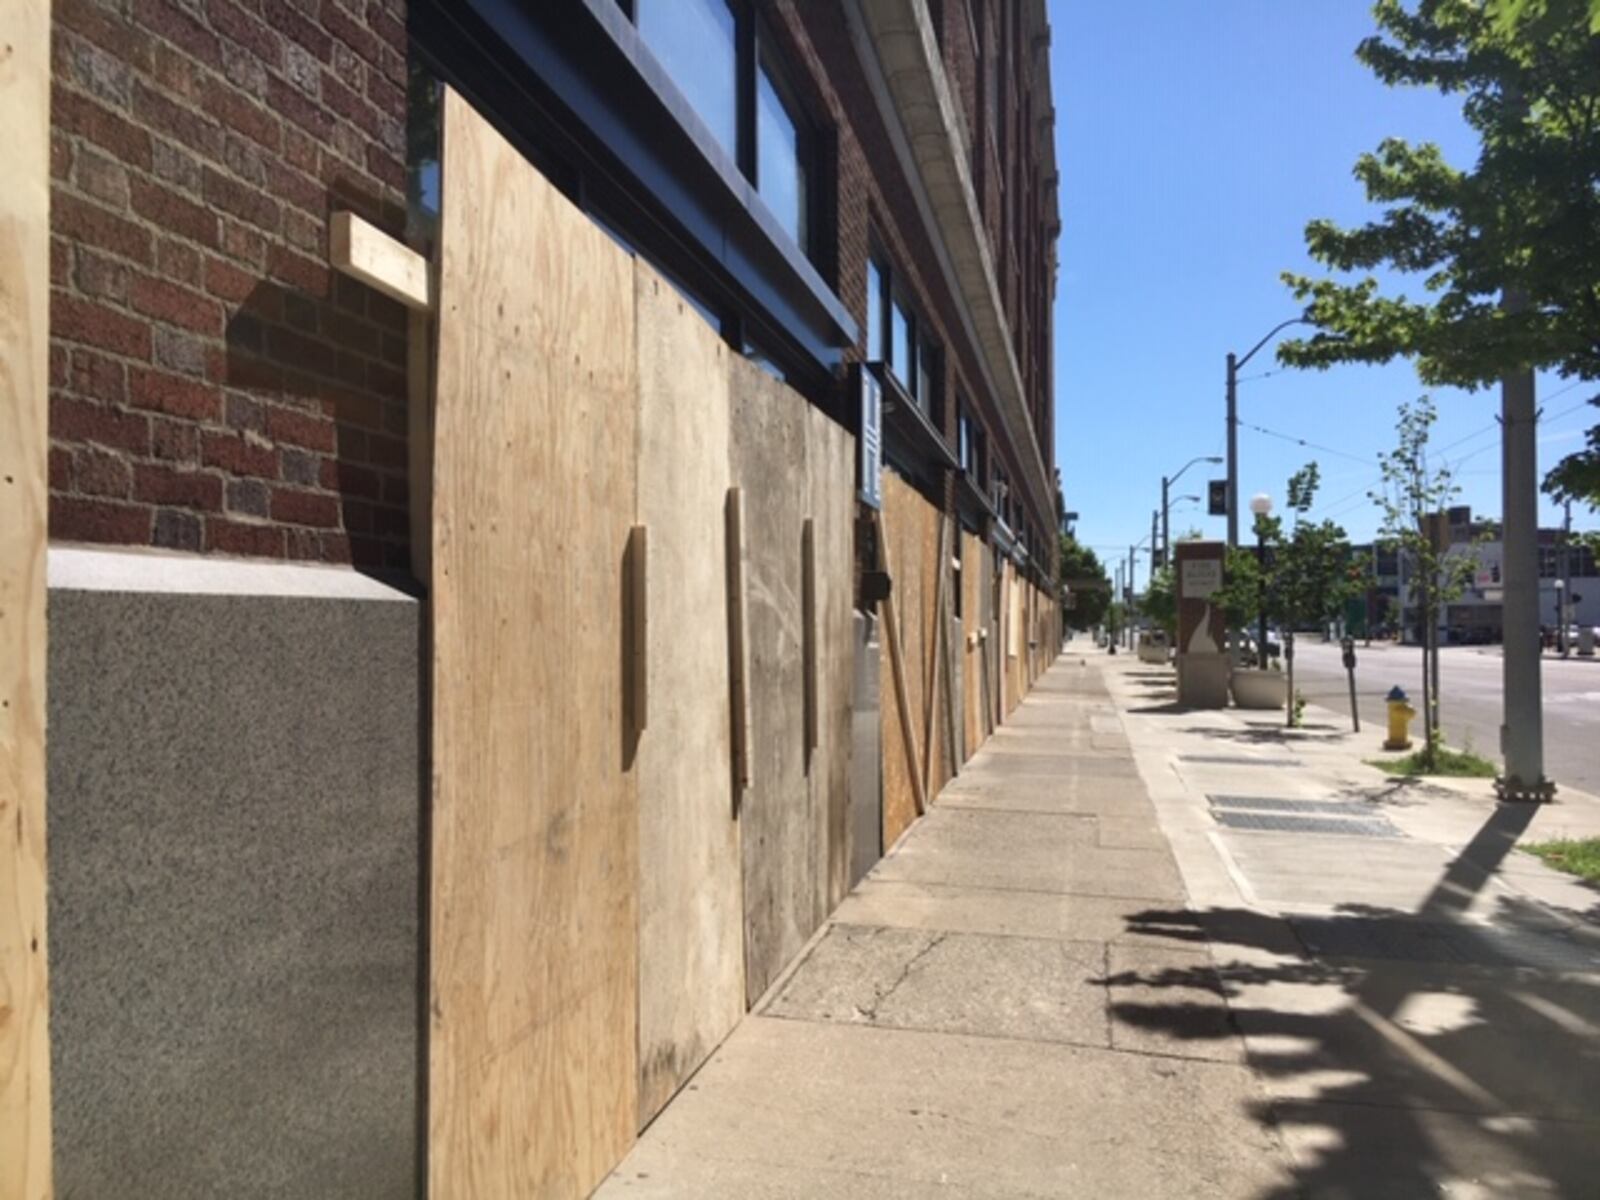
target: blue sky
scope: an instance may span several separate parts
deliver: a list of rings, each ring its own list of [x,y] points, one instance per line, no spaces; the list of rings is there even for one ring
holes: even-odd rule
[[[1373,28],[1364,0],[1170,0],[1132,5],[1050,0],[1063,229],[1056,315],[1057,454],[1068,509],[1079,512],[1078,535],[1105,556],[1147,537],[1162,478],[1196,455],[1224,454],[1224,359],[1229,349],[1241,354],[1299,307],[1278,277],[1283,269],[1317,273],[1304,251],[1303,226],[1315,216],[1352,224],[1373,213],[1350,172],[1358,156],[1389,135],[1439,142],[1451,162],[1470,166],[1475,146],[1456,105],[1435,93],[1385,88],[1354,59],[1354,48]],[[1318,513],[1339,520],[1356,540],[1370,538],[1380,518],[1365,493],[1378,480],[1377,453],[1392,446],[1395,404],[1424,392],[1409,363],[1304,372],[1279,369],[1268,346],[1240,373],[1240,500],[1267,490],[1281,507],[1286,478],[1310,458],[1319,461],[1323,482]],[[1458,464],[1461,500],[1483,515],[1499,516],[1498,391],[1432,391],[1441,413],[1432,444]],[[1578,446],[1595,410],[1577,406],[1592,390],[1553,378],[1540,380],[1540,472]],[[1194,527],[1220,539],[1225,524],[1196,505],[1173,506],[1173,533]],[[1214,467],[1201,463],[1189,470],[1174,494],[1200,494]],[[1251,425],[1318,444],[1321,450],[1253,431]],[[1557,524],[1560,512],[1545,499],[1540,524]]]

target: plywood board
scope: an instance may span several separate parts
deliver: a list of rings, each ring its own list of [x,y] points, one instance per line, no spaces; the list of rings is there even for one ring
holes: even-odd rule
[[[803,654],[802,535],[809,497],[807,405],[797,394],[753,364],[736,358],[731,365],[730,469],[744,496],[751,776],[741,809],[746,997],[752,1004],[799,950],[815,926],[818,903],[817,845],[821,831],[806,773]]]
[[[984,714],[985,681],[983,664],[984,642],[980,635],[983,628],[983,597],[988,577],[982,542],[977,535],[963,531],[961,535],[961,556],[962,616],[961,621],[964,694],[963,717],[966,753],[970,759],[988,735]]]
[[[851,856],[849,816],[854,559],[854,473],[855,439],[844,428],[810,405],[805,408],[808,480],[807,513],[811,521],[815,579],[815,669],[816,740],[808,770],[812,810],[820,822],[816,851],[818,925],[848,893]]]
[[[884,472],[881,527],[888,546],[892,577],[892,601],[900,617],[900,632],[905,664],[905,681],[911,727],[920,734],[924,715],[927,641],[924,634],[932,588],[926,588],[923,529],[935,513],[914,488],[892,472]],[[883,760],[883,846],[891,846],[916,818],[916,803],[901,725],[886,637],[880,674]]]
[[[631,260],[451,91],[445,91],[433,513],[433,775],[429,1089],[430,1196],[586,1196],[631,1144],[637,1125],[637,813],[633,732],[625,718],[627,653],[625,553],[635,512],[634,278]]]
[[[49,175],[50,7],[48,0],[9,0],[0,7],[0,127],[6,130],[6,179],[0,190],[0,831],[0,1051],[0,1196],[37,1200],[52,1194],[47,951],[45,754]]]
[[[638,521],[648,530],[650,550],[647,584],[650,618],[644,647],[651,717],[638,746],[639,842],[639,1124],[647,1122],[733,1027],[744,1011],[740,842],[733,797],[730,718],[728,622],[720,618],[726,604],[724,507],[729,481],[729,350],[721,338],[651,267],[636,265],[636,330],[638,361]]]

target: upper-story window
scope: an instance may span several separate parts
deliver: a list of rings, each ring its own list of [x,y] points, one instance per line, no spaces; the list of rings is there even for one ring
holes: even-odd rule
[[[812,193],[815,186],[814,135],[788,82],[773,41],[744,0],[618,0],[633,17],[643,40],[694,110],[795,243],[808,255],[813,253]]]
[[[726,0],[634,0],[634,14],[641,36],[712,134],[729,154],[738,157],[738,23],[735,13]]]
[[[943,370],[943,352],[928,323],[920,318],[904,284],[897,276],[885,257],[874,252],[867,267],[867,361],[885,363],[896,380],[929,416],[937,420],[942,400]]]

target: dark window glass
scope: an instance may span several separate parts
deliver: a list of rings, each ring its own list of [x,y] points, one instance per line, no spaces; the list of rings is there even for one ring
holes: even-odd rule
[[[764,54],[758,71],[756,104],[757,187],[761,197],[796,243],[805,249],[808,235],[807,175],[804,157],[805,147],[799,125]]]
[[[884,294],[882,273],[875,260],[869,260],[867,267],[867,298],[866,309],[867,341],[867,361],[872,362],[882,361],[884,357],[884,315],[883,308]]]
[[[918,342],[918,366],[916,378],[917,400],[925,413],[938,419],[941,397],[939,393],[941,377],[940,364],[940,351],[934,343],[925,339]]]
[[[640,35],[728,155],[737,157],[738,131],[736,20],[726,0],[637,0],[636,13]]]
[[[890,356],[891,367],[896,377],[909,392],[912,388],[914,371],[912,353],[913,337],[910,313],[900,297],[894,296],[891,303],[890,326]]]

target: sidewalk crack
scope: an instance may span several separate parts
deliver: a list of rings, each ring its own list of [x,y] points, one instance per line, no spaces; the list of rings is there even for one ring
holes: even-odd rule
[[[879,1009],[905,982],[911,974],[924,959],[950,936],[950,931],[940,931],[928,943],[907,960],[894,980],[881,992],[876,992],[874,1000],[868,1009],[857,1006],[857,1012],[869,1022],[876,1022]]]

